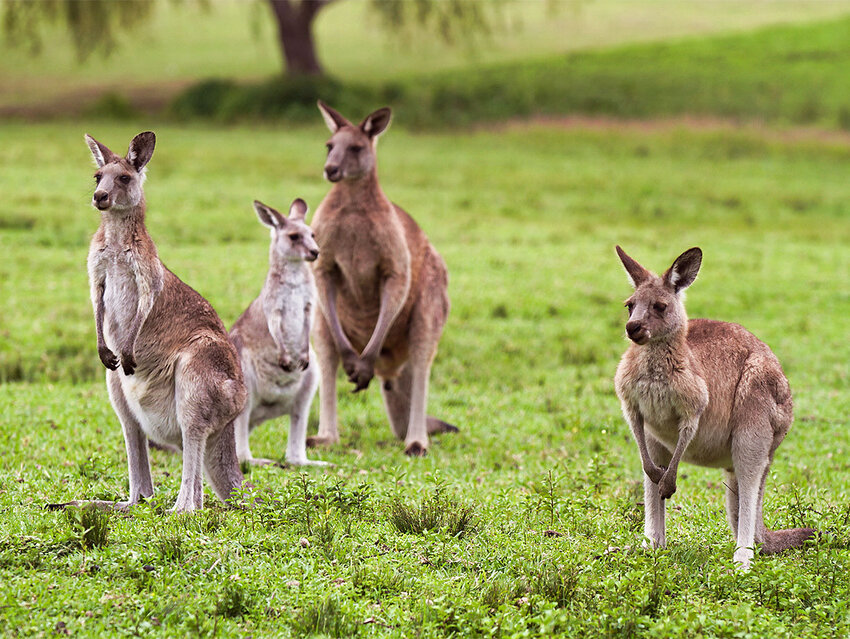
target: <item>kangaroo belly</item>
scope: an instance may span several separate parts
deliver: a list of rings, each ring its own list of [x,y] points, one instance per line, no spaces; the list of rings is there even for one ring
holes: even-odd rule
[[[130,326],[138,308],[138,292],[135,282],[129,275],[113,269],[107,274],[104,291],[104,338],[108,347],[113,351],[117,353]]]
[[[123,395],[129,408],[150,440],[160,443],[182,446],[182,434],[178,423],[174,391],[174,379],[169,380],[138,374],[128,376],[118,371],[112,374],[119,375]]]

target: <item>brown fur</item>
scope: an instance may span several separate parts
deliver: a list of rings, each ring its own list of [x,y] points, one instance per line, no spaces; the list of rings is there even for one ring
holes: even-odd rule
[[[636,289],[627,303],[630,315],[626,328],[632,342],[620,362],[615,379],[616,391],[639,448],[645,474],[646,535],[655,546],[665,545],[663,500],[675,493],[678,462],[682,459],[695,464],[726,469],[728,521],[738,542],[734,560],[748,568],[754,543],[760,543],[764,554],[802,545],[815,532],[810,529],[771,531],[764,526],[762,512],[765,479],[775,451],[792,424],[792,402],[790,389],[779,362],[768,347],[738,324],[699,319],[687,321],[681,292],[695,280],[701,261],[701,252],[694,248],[680,256],[661,278],[649,272],[616,247]]]
[[[356,127],[320,101],[320,109],[332,132],[325,174],[335,184],[319,206],[311,224],[322,252],[314,265],[321,312],[313,335],[322,377],[320,388],[321,407],[319,435],[307,443],[312,444],[337,442],[335,374],[340,361],[356,392],[366,388],[375,373],[383,380],[382,391],[394,433],[405,440],[407,454],[422,455],[428,450],[428,433],[457,430],[453,426],[424,415],[429,372],[449,310],[446,265],[412,217],[389,201],[378,183],[375,155],[376,139],[389,123],[389,109],[377,110]]]

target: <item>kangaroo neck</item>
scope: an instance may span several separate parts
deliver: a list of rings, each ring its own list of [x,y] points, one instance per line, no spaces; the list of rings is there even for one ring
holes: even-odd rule
[[[687,342],[687,328],[685,327],[665,339],[651,342],[639,347],[639,355],[641,363],[649,373],[668,374],[688,367],[691,354],[690,348]]]
[[[105,241],[107,245],[122,246],[133,244],[140,235],[147,234],[144,223],[145,215],[145,203],[143,199],[138,205],[123,211],[107,211],[102,213],[101,222],[104,232]]]
[[[373,168],[371,172],[359,178],[351,180],[343,180],[333,185],[331,192],[335,200],[345,203],[350,202],[361,203],[379,200],[386,199],[378,181],[377,168]]]
[[[305,262],[301,260],[279,260],[270,255],[270,266],[266,278],[264,286],[264,294],[274,291],[282,286],[299,286],[308,281],[309,275],[309,268]]]

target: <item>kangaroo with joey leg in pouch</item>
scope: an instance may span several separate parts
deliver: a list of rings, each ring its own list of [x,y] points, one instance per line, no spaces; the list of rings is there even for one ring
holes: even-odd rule
[[[395,435],[404,441],[407,455],[425,455],[429,446],[428,434],[457,431],[456,427],[426,414],[430,370],[449,310],[447,266],[412,217],[389,200],[379,185],[376,164],[377,137],[390,125],[390,108],[378,109],[356,126],[319,100],[318,107],[331,132],[324,175],[333,185],[311,220],[321,252],[314,265],[320,311],[313,334],[320,372],[320,419],[318,436],[308,438],[308,446],[339,442],[336,395],[336,372],[340,362],[356,393],[366,388],[375,374],[379,377],[386,410]]]
[[[271,229],[271,243],[269,257],[270,265],[262,291],[235,323],[229,334],[239,355],[250,398],[236,422],[236,449],[239,460],[257,464],[273,464],[272,460],[252,457],[249,445],[249,431],[262,422],[286,414],[290,415],[290,428],[285,457],[287,463],[295,465],[323,465],[327,462],[307,460],[306,451],[306,432],[310,406],[318,385],[318,373],[314,354],[309,342],[315,296],[315,283],[309,264],[319,256],[319,250],[312,231],[305,221],[307,206],[303,200],[297,199],[291,203],[289,216],[285,217],[276,210],[255,200],[254,207],[261,223]]]
[[[808,528],[768,530],[763,521],[764,486],[774,453],[790,428],[793,419],[790,387],[778,360],[768,346],[738,324],[702,319],[687,320],[684,305],[684,291],[696,280],[703,254],[698,247],[685,251],[661,277],[646,270],[619,247],[615,248],[636,291],[626,302],[629,313],[625,331],[632,342],[620,361],[615,378],[615,388],[639,450],[644,471],[645,515],[645,535],[656,548],[665,546],[665,500],[674,495],[679,461],[725,469],[727,519],[737,543],[733,561],[748,570],[758,543],[766,555],[802,545],[816,532]]]
[[[148,131],[134,137],[125,156],[119,156],[87,134],[85,139],[97,166],[92,204],[101,214],[100,225],[92,240],[87,262],[96,327],[98,353],[105,368],[109,397],[122,426],[128,458],[130,494],[127,502],[93,502],[99,506],[125,509],[154,494],[149,459],[149,440],[182,449],[182,483],[173,512],[193,511],[203,506],[202,475],[204,471],[213,490],[226,503],[243,480],[235,449],[234,422],[243,408],[247,395],[239,362],[222,323],[210,304],[163,265],[145,225],[145,203],[143,187],[146,167],[154,151],[155,135]]]

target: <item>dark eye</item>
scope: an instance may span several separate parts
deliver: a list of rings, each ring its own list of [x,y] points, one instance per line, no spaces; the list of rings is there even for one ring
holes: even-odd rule
[[[630,301],[625,302],[625,306],[628,310],[630,314],[633,310],[634,306],[634,302]]]
[[[131,180],[131,176],[124,174],[126,175],[122,175],[118,178],[121,183],[125,184],[129,184]]]
[[[288,236],[291,241],[294,242],[295,242],[299,240],[301,236],[298,234],[289,234]]]
[[[653,306],[654,310],[655,310],[659,313],[663,313],[666,309],[667,308],[667,304],[662,302],[656,302]]]
[[[350,147],[351,151],[356,154],[361,152],[362,151],[364,147],[360,145],[355,145]]]
[[[102,175],[100,174],[95,174],[94,177],[96,183],[98,183],[101,181],[102,177]]]
[[[326,148],[329,153],[332,150],[333,146],[331,143],[326,143]]]

